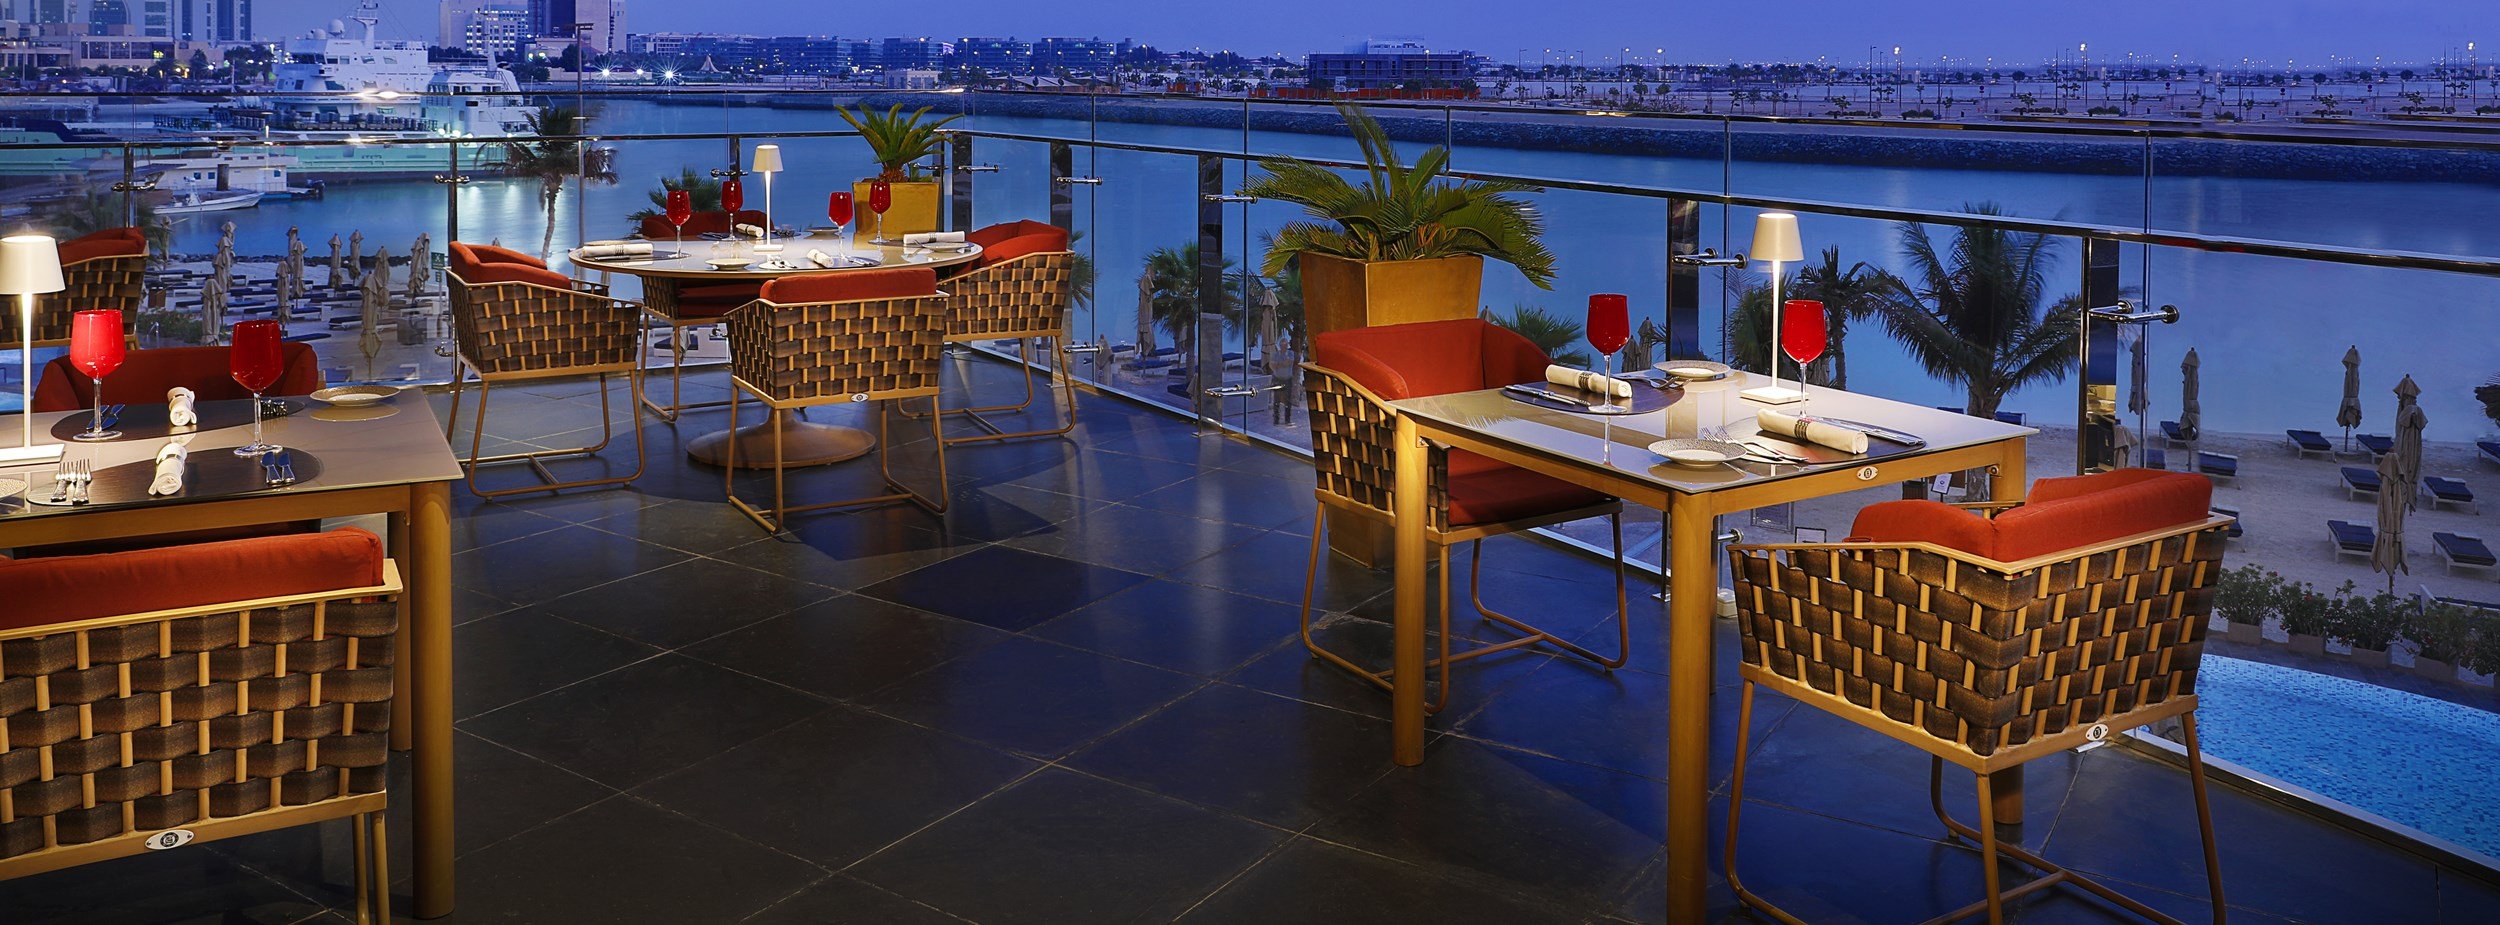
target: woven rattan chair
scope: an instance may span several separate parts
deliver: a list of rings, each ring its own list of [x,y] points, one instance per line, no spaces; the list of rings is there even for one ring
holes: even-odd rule
[[[794,513],[906,500],[933,513],[943,513],[947,504],[943,415],[929,414],[936,455],[938,490],[932,494],[912,490],[894,477],[890,462],[889,414],[896,402],[925,396],[936,409],[941,342],[942,294],[929,268],[909,267],[783,277],[766,283],[758,300],[730,314],[732,393],[724,465],[724,486],[729,502],[769,531],[780,532]],[[889,494],[797,505],[788,504],[780,422],[784,414],[819,405],[878,401],[878,464]],[[742,399],[750,394],[767,406],[773,425],[772,502],[768,510],[750,504],[736,494],[738,415]]]
[[[68,345],[73,315],[79,310],[120,309],[125,319],[134,322],[144,300],[148,245],[142,229],[129,227],[107,229],[58,243],[65,290],[36,296],[33,345],[39,347]],[[13,305],[8,311],[0,312],[0,343],[13,348],[20,342],[19,319]]]
[[[1035,339],[1064,344],[1076,256],[1069,248],[1068,231],[1045,223],[1026,220],[988,226],[968,233],[965,239],[983,247],[984,253],[970,269],[946,278],[944,342],[950,344],[1012,339],[1017,342],[1025,392],[1020,402],[988,406],[942,409],[942,413],[963,415],[985,432],[946,438],[950,445],[1067,434],[1076,421],[1076,389],[1065,352],[1055,358],[1049,375],[1060,398],[1061,422],[1057,427],[1006,432],[982,415],[1029,411],[1036,397],[1031,351]]]
[[[1433,447],[1428,478],[1431,520],[1425,535],[1439,562],[1438,641],[1427,667],[1439,669],[1438,688],[1427,708],[1437,713],[1449,700],[1451,664],[1507,650],[1543,643],[1613,669],[1624,665],[1628,651],[1628,605],[1621,535],[1621,504],[1616,499],[1469,453]],[[1391,687],[1390,672],[1369,669],[1319,644],[1312,632],[1312,601],[1326,535],[1327,514],[1331,509],[1377,523],[1394,524],[1393,400],[1541,380],[1547,357],[1526,339],[1485,321],[1469,319],[1344,330],[1317,336],[1313,362],[1303,364],[1316,474],[1316,509],[1301,615],[1301,638],[1310,653],[1385,690]],[[1608,518],[1614,536],[1617,654],[1606,657],[1485,605],[1479,590],[1482,538],[1600,516]],[[1487,620],[1521,636],[1455,653],[1451,652],[1450,546],[1470,544],[1469,591],[1472,604]]]
[[[1941,824],[1982,852],[1987,897],[1932,921],[1952,921],[1985,911],[1991,924],[2003,921],[2005,901],[2056,885],[2073,885],[2155,922],[2177,923],[2148,906],[1997,838],[1990,775],[2164,719],[2180,721],[2216,923],[2224,919],[2224,900],[2195,720],[2195,682],[2230,518],[2208,514],[2211,483],[2197,475],[2137,469],[2038,483],[2029,504],[1982,504],[1995,518],[1930,501],[1887,502],[1862,511],[1850,543],[1737,545],[1730,548],[1742,641],[1742,685],[1726,852],[1728,881],[1743,903],[1791,925],[1801,921],[1746,888],[1736,869],[1754,696],[1760,686],[1860,724],[1931,754],[1931,802]],[[1979,824],[1970,827],[1948,814],[1940,792],[1945,764],[1976,772]],[[2000,855],[2039,875],[2011,889],[2000,889]]]
[[[0,707],[0,881],[280,828],[352,817],[358,922],[389,922],[389,883],[384,818],[399,578],[373,534],[344,529],[335,533],[237,541],[105,555],[0,562]]]
[[[447,440],[455,432],[466,379],[473,374],[479,380],[479,403],[465,467],[470,490],[484,497],[630,483],[641,475],[645,464],[644,439],[640,414],[629,414],[635,447],[635,469],[623,476],[559,481],[545,464],[548,459],[596,455],[613,441],[614,420],[609,408],[609,376],[624,376],[630,396],[629,409],[640,403],[642,386],[638,305],[610,297],[605,286],[565,277],[526,257],[518,261],[481,259],[479,249],[455,241],[447,278],[458,358],[446,428]],[[482,453],[487,403],[494,384],[584,375],[599,377],[602,438],[590,446],[488,456]],[[477,474],[484,465],[525,462],[541,480],[541,485],[489,490],[478,486]]]
[[[728,399],[691,403],[682,400],[682,385],[686,330],[720,325],[727,313],[757,298],[759,285],[753,282],[732,282],[690,286],[673,279],[644,279],[642,306],[647,319],[668,328],[671,347],[670,398],[665,404],[653,400],[647,391],[640,404],[665,422],[674,423],[684,411],[726,406]],[[691,216],[683,234],[732,234],[736,224],[763,225],[766,216],[759,210],[741,210],[734,218],[725,211],[697,212]],[[678,239],[677,229],[660,216],[651,214],[640,221],[640,235],[660,248],[673,247]]]

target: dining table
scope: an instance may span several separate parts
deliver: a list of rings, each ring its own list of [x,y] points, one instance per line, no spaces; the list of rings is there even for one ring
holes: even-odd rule
[[[1715,670],[1712,640],[1719,601],[1719,516],[1974,469],[1991,469],[1993,501],[2017,501],[2025,490],[2025,450],[2032,428],[1826,387],[1810,387],[1806,402],[1772,406],[1743,396],[1741,390],[1771,382],[1767,377],[1731,370],[1713,379],[1684,381],[1658,374],[1634,386],[1655,409],[1631,415],[1586,414],[1497,389],[1393,400],[1395,453],[1391,757],[1398,765],[1419,765],[1425,754],[1428,469],[1432,444],[1474,453],[1663,512],[1665,528],[1667,699],[1661,716],[1668,745],[1666,852],[1668,922],[1697,925],[1707,919],[1710,712]],[[1867,453],[1849,453],[1763,434],[1756,422],[1764,409],[1845,421],[1913,440],[1870,439]],[[1695,465],[1672,463],[1651,448],[1663,441],[1705,439],[1751,443],[1802,463],[1735,461]],[[2020,771],[1993,776],[2000,820],[2020,821]]]
[[[291,413],[265,421],[265,439],[287,449],[298,477],[292,484],[270,485],[256,462],[230,451],[250,442],[251,400],[200,402],[197,425],[174,428],[163,405],[130,404],[119,413],[119,439],[87,442],[64,439],[87,425],[88,411],[36,413],[31,422],[38,441],[64,444],[61,460],[0,468],[0,478],[31,486],[0,498],[0,548],[14,549],[302,521],[383,516],[387,546],[405,582],[396,650],[402,653],[391,717],[392,747],[410,751],[414,913],[422,919],[448,915],[453,907],[453,721],[451,643],[452,605],[449,486],[463,473],[423,392],[411,390],[363,407],[333,406],[300,397],[283,400]],[[191,477],[180,493],[148,496],[145,486],[160,449],[175,435],[187,436]],[[88,504],[51,504],[56,470],[83,462],[94,474]],[[13,443],[22,423],[19,414],[0,415],[0,430]]]
[[[790,276],[921,266],[942,270],[972,263],[982,255],[981,245],[965,242],[943,245],[880,245],[827,231],[772,239],[778,250],[761,250],[766,242],[750,237],[711,236],[682,242],[669,239],[632,242],[651,245],[651,253],[600,253],[587,244],[569,249],[568,258],[578,269],[639,277],[644,304],[664,315],[672,314],[681,294],[690,287],[739,282],[759,283]],[[782,460],[790,468],[830,464],[862,456],[875,447],[875,436],[861,428],[812,422],[795,417],[782,423]],[[737,457],[750,466],[768,466],[775,455],[771,416],[764,422],[736,429]],[[706,465],[725,466],[730,429],[698,435],[687,443],[687,456]],[[811,258],[811,251],[822,253],[830,262],[821,264]]]

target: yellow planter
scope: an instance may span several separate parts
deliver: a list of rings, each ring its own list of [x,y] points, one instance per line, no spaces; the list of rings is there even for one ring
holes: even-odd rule
[[[890,207],[883,217],[883,231],[888,238],[898,239],[905,234],[937,231],[940,226],[940,184],[933,180],[890,183]],[[878,227],[878,220],[869,207],[870,195],[870,181],[856,181],[853,188],[856,217],[854,227],[864,240],[873,235]]]
[[[1478,314],[1483,262],[1480,256],[1466,254],[1440,258],[1392,261],[1363,261],[1313,253],[1297,255],[1302,275],[1307,324],[1313,334],[1352,328],[1474,317]]]

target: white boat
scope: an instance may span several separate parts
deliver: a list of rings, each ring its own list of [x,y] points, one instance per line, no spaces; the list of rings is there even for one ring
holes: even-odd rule
[[[262,192],[251,190],[235,190],[226,192],[198,191],[173,194],[151,205],[159,216],[174,216],[244,209],[255,207],[263,197]]]
[[[380,40],[376,32],[378,6],[366,0],[350,18],[357,31],[342,22],[285,43],[287,60],[275,68],[272,91],[259,99],[248,99],[226,114],[226,123],[258,139],[390,142],[490,139],[527,133],[532,112],[511,71],[494,65],[432,63],[426,42]],[[433,176],[444,172],[452,158],[452,147],[439,144],[363,144],[295,148],[298,178],[377,179]],[[463,171],[491,172],[500,168],[504,154],[499,145],[483,143],[457,146]]]
[[[298,163],[297,157],[268,148],[238,147],[226,150],[205,149],[147,157],[136,162],[135,176],[143,183],[160,192],[177,194],[253,191],[273,199],[318,196],[320,188],[297,186],[292,174]],[[117,177],[123,166],[120,157],[105,157],[89,163],[90,178]]]

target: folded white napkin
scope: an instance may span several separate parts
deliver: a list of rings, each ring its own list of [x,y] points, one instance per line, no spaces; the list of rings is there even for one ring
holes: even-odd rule
[[[965,241],[965,233],[958,231],[952,232],[934,232],[905,234],[902,242],[907,246],[916,246],[937,243],[961,243]]]
[[[758,238],[764,237],[765,231],[761,226],[745,223],[739,223],[734,226],[734,230],[741,235]]]
[[[1757,424],[1760,431],[1791,439],[1800,440],[1833,449],[1854,454],[1865,454],[1869,444],[1868,434],[1856,429],[1828,423],[1820,419],[1765,408],[1757,413]]]
[[[653,253],[653,245],[647,242],[609,241],[585,243],[577,252],[578,256],[592,258],[627,256],[647,256]]]
[[[1549,365],[1545,372],[1546,380],[1550,383],[1589,392],[1603,392],[1615,398],[1629,398],[1632,393],[1630,383],[1619,378],[1611,379],[1597,373],[1558,365]]]
[[[187,438],[176,438],[169,441],[157,455],[154,475],[147,493],[158,496],[176,494],[182,491],[185,464],[187,459]]]
[[[167,392],[169,424],[174,427],[189,427],[198,425],[195,407],[195,396],[192,390],[182,387],[174,387]]]
[[[837,266],[841,263],[834,257],[819,249],[811,248],[806,255],[807,259],[815,265],[828,268]]]

